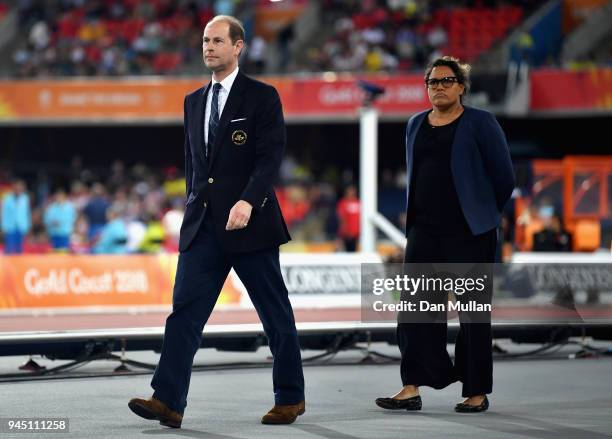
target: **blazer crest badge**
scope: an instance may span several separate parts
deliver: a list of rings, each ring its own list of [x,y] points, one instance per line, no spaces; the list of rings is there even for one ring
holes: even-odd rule
[[[240,145],[244,145],[247,139],[247,134],[242,130],[237,130],[232,133],[232,134],[231,138],[234,144],[240,146]]]

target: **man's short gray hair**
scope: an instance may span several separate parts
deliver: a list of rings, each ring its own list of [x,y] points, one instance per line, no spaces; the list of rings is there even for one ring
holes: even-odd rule
[[[217,15],[210,20],[206,25],[207,26],[212,23],[221,22],[226,22],[229,26],[229,35],[232,42],[234,44],[239,40],[245,41],[245,33],[243,25],[240,20],[232,16],[226,15]]]

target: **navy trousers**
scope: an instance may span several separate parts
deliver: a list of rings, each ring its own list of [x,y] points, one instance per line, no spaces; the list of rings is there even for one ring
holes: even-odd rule
[[[187,396],[194,356],[201,344],[202,332],[216,302],[229,271],[233,267],[246,289],[263,325],[274,360],[273,369],[273,389],[276,404],[296,404],[304,399],[304,381],[299,344],[292,307],[288,298],[288,293],[281,274],[278,247],[247,253],[224,254],[215,236],[210,218],[207,214],[198,233],[188,250],[180,254],[173,294],[173,310],[166,321],[164,340],[160,359],[151,383],[154,390],[153,396],[166,404],[172,410],[183,413],[187,403]]]

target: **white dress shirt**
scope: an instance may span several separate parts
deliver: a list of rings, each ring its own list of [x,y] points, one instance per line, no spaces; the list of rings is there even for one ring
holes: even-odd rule
[[[237,66],[233,72],[220,82],[221,86],[218,98],[219,120],[220,119],[226,102],[232,86],[238,73],[239,69]],[[208,136],[209,122],[211,111],[211,106],[214,84],[219,82],[214,79],[214,76],[211,80],[211,85],[206,100],[204,122],[204,137],[208,145]]]

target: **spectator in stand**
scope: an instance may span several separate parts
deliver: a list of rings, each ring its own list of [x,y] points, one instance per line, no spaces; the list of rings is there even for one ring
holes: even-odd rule
[[[344,197],[339,200],[337,208],[337,214],[339,221],[338,235],[343,244],[344,250],[348,252],[356,252],[360,231],[360,201],[357,197],[357,190],[354,185],[350,185],[345,189]]]
[[[280,52],[279,67],[280,72],[287,72],[289,66],[291,54],[290,53],[290,45],[294,38],[295,37],[294,26],[293,22],[289,22],[285,27],[280,30],[277,36],[278,47]]]
[[[179,175],[178,169],[173,166],[165,169],[164,174],[163,191],[166,197],[170,198],[177,197],[185,197],[185,182],[183,177]]]
[[[165,246],[168,251],[178,251],[178,246],[181,226],[183,221],[184,213],[181,199],[174,199],[170,205],[170,209],[166,211],[162,218],[162,223],[165,233]]]
[[[31,28],[29,36],[29,41],[31,45],[36,50],[41,50],[45,49],[48,45],[50,41],[50,34],[48,25],[42,20],[38,22]]]
[[[247,57],[251,68],[252,73],[258,75],[264,73],[266,65],[266,57],[267,45],[264,39],[261,36],[257,35],[252,39],[249,49],[247,53]]]
[[[4,236],[6,254],[18,254],[23,252],[23,243],[25,235],[29,232],[31,225],[30,199],[26,190],[26,186],[23,180],[15,180],[11,189],[4,197],[2,201],[1,224],[1,230]]]
[[[72,203],[77,211],[82,211],[88,203],[89,199],[89,195],[88,188],[84,184],[79,181],[74,181],[71,185],[70,199]]]
[[[81,214],[79,214],[75,222],[74,230],[73,234],[71,238],[70,248],[70,252],[74,254],[87,254],[91,252],[90,243],[88,237],[88,226],[86,218]]]
[[[107,211],[109,207],[109,203],[106,198],[105,194],[106,192],[104,186],[99,183],[95,183],[92,188],[92,195],[83,212],[89,224],[88,236],[91,241],[97,236],[105,225],[107,220]]]
[[[543,229],[533,235],[533,252],[572,252],[572,243],[571,234],[563,228],[561,219],[555,215],[553,206],[548,205],[540,208],[539,211],[540,217],[543,221]]]
[[[234,13],[235,6],[234,4],[239,2],[235,2],[232,0],[215,0],[214,3],[214,9],[215,15],[233,15]]]
[[[44,214],[43,221],[52,246],[55,251],[68,251],[70,247],[70,238],[73,232],[77,214],[76,210],[71,201],[67,199],[65,191],[61,189],[56,192],[53,202],[49,204]]]
[[[159,218],[154,215],[150,215],[147,219],[145,233],[139,249],[141,253],[155,254],[163,251],[163,245],[166,237],[164,228]]]
[[[520,63],[524,63],[528,65],[532,65],[535,44],[533,38],[529,32],[523,32],[518,35],[516,43],[516,48],[518,52],[518,60],[515,60]]]
[[[31,226],[29,231],[23,242],[23,254],[44,254],[53,251],[46,233],[43,221],[43,209],[40,207],[36,207],[32,206],[31,213]]]
[[[398,64],[396,57],[389,53],[383,48],[379,46],[373,46],[366,56],[364,62],[366,70],[371,72],[388,71],[392,71],[397,68]]]
[[[147,227],[143,220],[138,217],[134,217],[128,221],[126,226],[128,235],[128,241],[127,239],[126,249],[128,253],[140,253],[140,248],[145,236]]]
[[[427,42],[429,46],[437,50],[447,45],[448,39],[446,31],[441,26],[437,26],[432,28],[427,35]]]
[[[120,209],[118,206],[112,205],[114,206],[109,207],[107,213],[108,221],[103,227],[100,234],[100,236],[92,251],[97,254],[124,254],[127,252],[126,245],[128,241],[128,235],[127,228]]]

